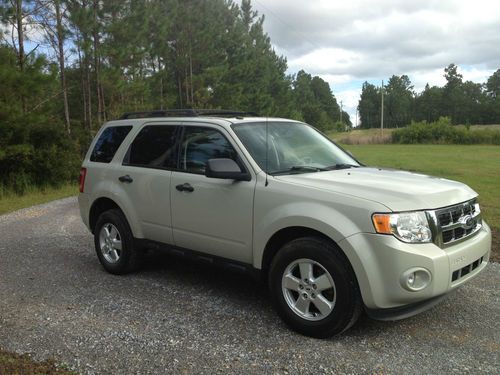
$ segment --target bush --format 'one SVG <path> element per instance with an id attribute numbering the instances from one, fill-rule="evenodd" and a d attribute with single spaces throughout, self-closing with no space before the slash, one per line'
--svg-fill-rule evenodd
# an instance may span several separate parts
<path id="1" fill-rule="evenodd" d="M 0 145 L 0 185 L 4 188 L 23 195 L 31 186 L 40 187 L 50 186 L 55 187 L 71 181 L 76 181 L 79 169 L 80 157 L 76 142 L 72 141 L 64 131 L 62 126 L 56 124 L 38 123 L 34 125 L 5 126 L 4 129 L 10 128 L 12 136 L 8 138 L 4 138 Z"/>
<path id="2" fill-rule="evenodd" d="M 441 117 L 438 121 L 430 123 L 422 122 L 413 122 L 407 127 L 393 131 L 392 138 L 392 143 L 413 144 L 429 143 L 434 144 L 493 144 L 500 145 L 500 131 L 484 129 L 472 131 L 464 127 L 460 127 L 451 125 L 451 120 L 447 117 Z"/>

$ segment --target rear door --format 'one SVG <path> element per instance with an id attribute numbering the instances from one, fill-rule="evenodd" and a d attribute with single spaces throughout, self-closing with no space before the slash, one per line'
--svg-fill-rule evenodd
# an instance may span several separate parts
<path id="1" fill-rule="evenodd" d="M 178 246 L 247 263 L 252 262 L 253 202 L 256 180 L 253 172 L 239 155 L 237 146 L 233 144 L 227 131 L 221 127 L 208 125 L 185 124 L 179 148 L 178 170 L 172 173 L 171 188 L 172 219 L 174 242 Z M 212 158 L 230 158 L 238 162 L 252 174 L 252 181 L 238 181 L 222 179 L 209 178 L 204 175 L 206 162 Z M 184 189 L 188 185 L 188 190 Z"/>
<path id="2" fill-rule="evenodd" d="M 172 171 L 177 162 L 177 137 L 181 127 L 174 123 L 147 123 L 141 129 L 131 144 L 124 158 L 119 177 L 125 178 L 122 184 L 135 210 L 145 238 L 173 245 L 170 203 L 170 191 Z"/>

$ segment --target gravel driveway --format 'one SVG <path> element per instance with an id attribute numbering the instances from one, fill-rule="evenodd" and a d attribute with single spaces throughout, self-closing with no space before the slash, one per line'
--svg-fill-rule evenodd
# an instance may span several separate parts
<path id="1" fill-rule="evenodd" d="M 161 253 L 150 253 L 142 272 L 125 276 L 113 276 L 104 272 L 94 254 L 92 238 L 81 222 L 74 197 L 0 216 L 0 348 L 21 353 L 29 352 L 37 359 L 53 358 L 83 373 L 113 374 L 150 373 L 299 373 L 303 374 L 376 372 L 383 373 L 500 373 L 500 264 L 490 264 L 482 275 L 450 296 L 444 303 L 416 317 L 397 322 L 377 322 L 364 317 L 349 331 L 340 337 L 327 340 L 317 340 L 295 334 L 283 325 L 270 306 L 265 287 L 244 274 L 189 261 Z"/>

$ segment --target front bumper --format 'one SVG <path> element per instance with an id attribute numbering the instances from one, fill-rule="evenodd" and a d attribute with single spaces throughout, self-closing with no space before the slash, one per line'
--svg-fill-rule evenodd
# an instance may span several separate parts
<path id="1" fill-rule="evenodd" d="M 387 309 L 394 311 L 404 311 L 403 317 L 411 316 L 423 310 L 422 306 L 433 307 L 431 300 L 436 300 L 477 275 L 487 266 L 491 249 L 491 230 L 483 220 L 483 226 L 479 232 L 469 239 L 446 248 L 441 248 L 432 243 L 424 244 L 412 244 L 404 243 L 392 236 L 366 233 L 361 233 L 348 237 L 338 243 L 350 261 L 356 274 L 364 303 L 367 310 L 371 315 L 376 317 L 376 310 Z M 427 270 L 431 276 L 429 284 L 423 289 L 418 291 L 410 291 L 404 288 L 401 282 L 401 275 L 406 271 L 415 267 Z M 381 311 L 377 314 L 385 315 Z"/>

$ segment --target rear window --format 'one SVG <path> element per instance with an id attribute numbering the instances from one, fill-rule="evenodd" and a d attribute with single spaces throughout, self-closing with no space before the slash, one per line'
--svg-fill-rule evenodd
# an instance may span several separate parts
<path id="1" fill-rule="evenodd" d="M 130 147 L 123 163 L 129 165 L 156 168 L 174 168 L 177 162 L 176 141 L 178 126 L 172 125 L 150 125 L 144 127 L 135 138 Z"/>
<path id="2" fill-rule="evenodd" d="M 105 163 L 109 163 L 113 158 L 116 152 L 125 138 L 132 128 L 132 126 L 119 126 L 115 127 L 109 127 L 104 130 L 97 141 L 90 157 L 90 161 L 97 162 Z"/>

